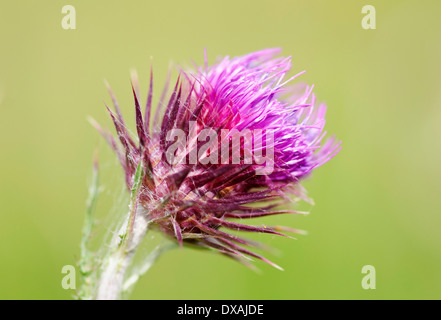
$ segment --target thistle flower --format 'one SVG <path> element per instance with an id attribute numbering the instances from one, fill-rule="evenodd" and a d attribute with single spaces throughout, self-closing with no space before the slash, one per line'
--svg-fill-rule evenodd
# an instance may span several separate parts
<path id="1" fill-rule="evenodd" d="M 153 88 L 153 73 L 150 74 L 150 84 L 143 112 L 140 103 L 139 85 L 136 79 L 132 80 L 137 137 L 133 137 L 128 130 L 113 92 L 109 89 L 115 111 L 108 110 L 115 126 L 117 139 L 94 123 L 115 151 L 124 170 L 127 187 L 131 192 L 131 208 L 123 233 L 119 235 L 117 247 L 125 247 L 126 252 L 134 251 L 144 231 L 136 233 L 138 221 L 144 220 L 141 230 L 155 227 L 181 245 L 190 245 L 213 250 L 248 265 L 249 258 L 256 258 L 281 268 L 250 249 L 260 244 L 235 235 L 235 230 L 288 236 L 284 233 L 301 233 L 302 231 L 288 227 L 244 224 L 243 220 L 272 215 L 303 212 L 276 209 L 282 202 L 291 201 L 292 197 L 307 199 L 299 182 L 313 170 L 333 157 L 341 148 L 333 137 L 323 143 L 326 106 L 317 104 L 311 87 L 303 84 L 287 85 L 300 74 L 286 80 L 284 79 L 291 66 L 290 58 L 277 57 L 280 49 L 268 49 L 235 58 L 226 57 L 213 66 L 204 65 L 193 72 L 181 72 L 167 101 L 169 79 L 167 81 L 155 112 L 152 112 Z M 102 293 L 110 288 L 102 287 Z"/>

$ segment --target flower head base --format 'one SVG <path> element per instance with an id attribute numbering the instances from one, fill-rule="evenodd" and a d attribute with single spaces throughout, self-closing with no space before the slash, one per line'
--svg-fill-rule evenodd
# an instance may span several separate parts
<path id="1" fill-rule="evenodd" d="M 298 182 L 315 168 L 326 162 L 340 150 L 340 144 L 331 138 L 321 145 L 324 136 L 325 106 L 320 104 L 317 108 L 312 88 L 305 85 L 286 86 L 297 75 L 285 81 L 285 75 L 290 69 L 290 58 L 276 58 L 279 49 L 268 49 L 232 59 L 226 57 L 217 64 L 203 67 L 192 73 L 181 73 L 168 100 L 164 99 L 169 88 L 167 82 L 153 118 L 151 119 L 152 107 L 153 77 L 151 73 L 150 86 L 143 114 L 139 101 L 139 89 L 136 81 L 132 82 L 135 105 L 137 139 L 129 134 L 114 95 L 109 89 L 115 108 L 115 113 L 108 109 L 115 126 L 119 142 L 97 125 L 96 126 L 116 152 L 124 170 L 126 183 L 129 189 L 134 188 L 136 168 L 142 168 L 137 203 L 144 208 L 150 222 L 182 245 L 189 244 L 212 249 L 245 263 L 249 257 L 255 257 L 277 267 L 271 261 L 245 248 L 259 244 L 228 233 L 224 229 L 285 235 L 280 232 L 302 232 L 299 230 L 277 226 L 252 226 L 232 221 L 285 213 L 302 213 L 297 211 L 275 210 L 276 206 L 291 194 L 305 198 Z"/>

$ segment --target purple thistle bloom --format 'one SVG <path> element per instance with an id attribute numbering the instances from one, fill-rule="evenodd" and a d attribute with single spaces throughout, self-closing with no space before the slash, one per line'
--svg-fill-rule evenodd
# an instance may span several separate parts
<path id="1" fill-rule="evenodd" d="M 108 133 L 96 126 L 116 152 L 124 170 L 127 187 L 132 190 L 136 180 L 135 175 L 140 164 L 143 170 L 136 203 L 144 208 L 149 220 L 163 232 L 172 237 L 181 245 L 186 244 L 212 249 L 246 264 L 247 256 L 258 258 L 276 267 L 274 263 L 246 248 L 260 245 L 227 232 L 222 229 L 266 233 L 287 236 L 280 232 L 302 233 L 300 230 L 277 226 L 253 226 L 235 222 L 230 219 L 244 219 L 302 211 L 276 210 L 276 206 L 289 199 L 290 194 L 306 199 L 299 182 L 313 170 L 333 157 L 340 149 L 340 145 L 332 137 L 323 143 L 326 106 L 322 105 L 317 106 L 312 88 L 301 84 L 287 86 L 297 75 L 288 80 L 284 79 L 291 66 L 290 58 L 278 58 L 279 49 L 268 49 L 231 59 L 227 56 L 213 66 L 204 66 L 192 73 L 182 71 L 169 98 L 165 101 L 168 88 L 167 82 L 155 113 L 152 118 L 153 73 L 143 115 L 139 101 L 139 89 L 136 81 L 132 83 L 135 105 L 137 139 L 130 135 L 114 95 L 109 88 L 115 109 L 115 113 L 108 109 L 115 126 L 119 143 Z M 235 144 L 233 135 L 227 132 L 260 133 L 261 144 L 254 135 L 250 141 L 244 133 Z M 185 133 L 185 145 L 178 144 L 179 137 L 172 132 Z M 255 154 L 260 154 L 266 163 L 258 162 Z"/>

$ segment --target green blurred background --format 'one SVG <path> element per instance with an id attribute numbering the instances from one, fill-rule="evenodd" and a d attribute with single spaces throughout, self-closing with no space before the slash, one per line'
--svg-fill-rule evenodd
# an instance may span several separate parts
<path id="1" fill-rule="evenodd" d="M 152 55 L 158 92 L 171 61 L 188 67 L 192 60 L 202 64 L 205 46 L 211 63 L 223 55 L 239 55 L 269 47 L 281 47 L 284 55 L 293 55 L 293 74 L 306 69 L 302 80 L 314 84 L 318 99 L 328 104 L 327 129 L 344 142 L 340 155 L 316 171 L 304 184 L 316 205 L 300 204 L 298 208 L 310 210 L 311 215 L 274 217 L 264 220 L 269 224 L 283 224 L 305 229 L 310 232 L 296 241 L 264 235 L 254 237 L 279 249 L 280 255 L 268 257 L 286 269 L 282 272 L 260 263 L 261 275 L 220 256 L 187 249 L 176 249 L 165 254 L 138 284 L 131 298 L 139 299 L 441 299 L 441 165 L 441 38 L 440 1 L 183 1 L 1 1 L 0 5 L 0 255 L 0 299 L 70 299 L 74 291 L 61 288 L 61 267 L 76 263 L 94 149 L 98 145 L 105 191 L 98 208 L 101 216 L 116 205 L 112 199 L 120 196 L 121 173 L 110 150 L 86 120 L 89 115 L 111 129 L 103 102 L 110 103 L 103 80 L 107 79 L 120 101 L 123 111 L 133 128 L 133 107 L 129 79 L 132 68 L 138 71 L 142 87 L 147 90 L 150 59 Z M 362 8 L 366 3 L 376 7 L 376 30 L 361 29 Z M 362 290 L 363 265 L 374 265 L 377 273 L 377 290 Z M 62 30 L 62 6 L 72 4 L 76 10 L 76 30 Z"/>

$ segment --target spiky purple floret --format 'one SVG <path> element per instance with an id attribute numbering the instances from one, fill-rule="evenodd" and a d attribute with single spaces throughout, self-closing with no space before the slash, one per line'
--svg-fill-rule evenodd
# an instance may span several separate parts
<path id="1" fill-rule="evenodd" d="M 332 137 L 321 146 L 324 136 L 325 112 L 326 108 L 323 104 L 317 107 L 312 88 L 301 84 L 287 86 L 297 75 L 288 80 L 284 79 L 291 66 L 290 58 L 275 58 L 280 49 L 267 49 L 232 59 L 226 57 L 213 66 L 206 66 L 193 73 L 181 73 L 167 103 L 165 101 L 169 80 L 165 86 L 152 122 L 151 118 L 153 87 L 153 72 L 150 76 L 150 84 L 143 116 L 139 101 L 138 84 L 133 82 L 137 139 L 131 137 L 113 93 L 109 90 L 115 109 L 115 114 L 109 109 L 120 143 L 119 147 L 113 137 L 95 124 L 117 154 L 125 173 L 127 187 L 131 188 L 138 163 L 142 161 L 144 169 L 143 183 L 139 195 L 139 203 L 145 208 L 155 225 L 182 244 L 186 243 L 210 248 L 245 263 L 246 256 L 256 257 L 275 266 L 272 262 L 240 246 L 257 244 L 222 231 L 222 227 L 227 229 L 284 235 L 277 231 L 301 232 L 287 227 L 251 226 L 230 221 L 230 219 L 244 219 L 301 211 L 275 210 L 276 203 L 292 194 L 304 196 L 298 182 L 315 168 L 326 162 L 340 150 L 340 145 Z M 267 175 L 257 175 L 256 170 L 262 165 L 242 163 L 236 164 L 203 164 L 199 161 L 195 164 L 170 164 L 164 155 L 171 142 L 166 139 L 169 130 L 178 128 L 190 135 L 189 121 L 197 121 L 197 135 L 202 128 L 212 128 L 218 133 L 223 129 L 252 130 L 259 129 L 274 132 L 274 141 L 272 147 L 274 151 L 274 171 Z M 192 151 L 205 143 L 196 140 L 188 143 L 186 151 L 178 156 L 188 159 Z M 221 143 L 215 147 L 221 153 Z M 257 203 L 261 206 L 248 206 Z"/>
<path id="2" fill-rule="evenodd" d="M 308 173 L 315 167 L 325 162 L 338 151 L 339 147 L 332 138 L 320 149 L 320 143 L 325 134 L 324 129 L 326 106 L 322 105 L 315 107 L 315 98 L 312 88 L 302 84 L 289 87 L 285 85 L 304 72 L 302 72 L 284 81 L 285 74 L 290 70 L 291 65 L 290 58 L 272 58 L 281 50 L 277 49 L 268 49 L 237 58 L 230 59 L 226 57 L 216 65 L 200 71 L 201 83 L 202 88 L 200 96 L 206 96 L 206 116 L 202 118 L 203 123 L 208 123 L 214 127 L 225 127 L 229 129 L 260 129 L 273 130 L 275 135 L 274 142 L 276 172 L 269 177 L 274 182 L 295 182 Z M 231 119 L 227 124 L 224 119 Z"/>

